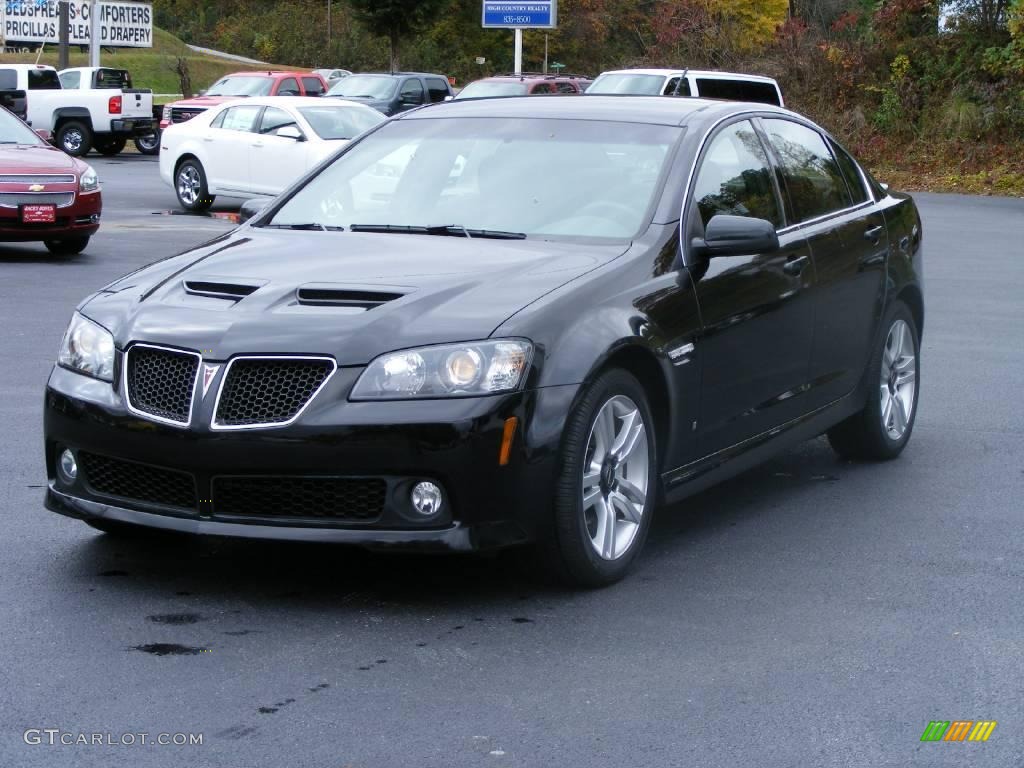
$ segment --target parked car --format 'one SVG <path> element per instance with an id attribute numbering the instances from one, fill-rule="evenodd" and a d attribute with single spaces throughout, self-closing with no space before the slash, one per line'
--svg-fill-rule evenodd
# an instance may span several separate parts
<path id="1" fill-rule="evenodd" d="M 327 84 L 320 75 L 312 72 L 290 71 L 259 71 L 255 72 L 239 72 L 225 76 L 215 83 L 200 96 L 171 103 L 164 106 L 160 126 L 161 131 L 173 124 L 186 122 L 214 106 L 239 98 L 275 96 L 321 96 L 327 91 Z"/>
<path id="2" fill-rule="evenodd" d="M 153 154 L 152 146 L 155 139 L 159 115 L 154 111 L 152 90 L 133 88 L 131 76 L 128 70 L 105 67 L 93 68 L 81 67 L 61 70 L 59 76 L 63 90 L 103 90 L 109 98 L 114 96 L 113 91 L 120 91 L 124 96 L 122 103 L 122 116 L 116 126 L 117 130 L 105 135 L 93 138 L 92 143 L 101 154 L 111 156 L 123 151 L 128 139 L 132 139 L 138 150 L 146 154 Z"/>
<path id="3" fill-rule="evenodd" d="M 321 76 L 325 80 L 329 87 L 333 85 L 340 80 L 353 74 L 351 71 L 344 69 L 316 69 L 312 71 Z"/>
<path id="4" fill-rule="evenodd" d="M 4 110 L 0 110 L 0 242 L 43 242 L 49 251 L 60 256 L 82 253 L 99 227 L 102 205 L 99 178 L 92 167 L 48 144 L 21 120 Z"/>
<path id="5" fill-rule="evenodd" d="M 273 196 L 279 194 L 299 177 L 360 134 L 386 119 L 381 113 L 364 105 L 340 100 L 305 97 L 268 97 L 232 101 L 213 108 L 185 123 L 172 126 L 163 132 L 160 171 L 162 180 L 174 189 L 181 207 L 191 211 L 208 210 L 218 193 L 233 196 Z"/>
<path id="6" fill-rule="evenodd" d="M 452 98 L 454 93 L 447 77 L 439 74 L 405 72 L 392 74 L 356 74 L 341 80 L 328 91 L 327 96 L 363 103 L 389 116 L 427 104 L 442 102 Z"/>
<path id="7" fill-rule="evenodd" d="M 912 198 L 884 189 L 823 129 L 789 110 L 726 101 L 595 97 L 453 102 L 384 121 L 232 233 L 118 280 L 79 304 L 46 389 L 45 428 L 48 508 L 117 534 L 138 526 L 198 534 L 349 543 L 395 550 L 468 551 L 535 542 L 550 567 L 576 583 L 601 586 L 622 577 L 641 549 L 658 504 L 680 499 L 824 431 L 841 456 L 891 460 L 906 447 L 915 423 L 923 317 L 921 223 Z M 395 155 L 406 157 L 391 195 L 376 195 L 377 166 Z"/>
<path id="8" fill-rule="evenodd" d="M 0 80 L 15 84 L 17 89 L 28 93 L 27 118 L 33 128 L 52 132 L 56 144 L 68 154 L 82 158 L 94 147 L 103 154 L 116 154 L 131 137 L 153 132 L 151 91 L 124 87 L 131 79 L 122 80 L 122 85 L 109 88 L 92 88 L 91 83 L 98 70 L 79 69 L 84 87 L 65 90 L 56 70 L 51 66 L 24 64 L 0 64 Z M 106 70 L 112 72 L 127 73 L 122 70 Z"/>
<path id="9" fill-rule="evenodd" d="M 468 84 L 456 95 L 456 99 L 496 97 L 528 95 L 580 95 L 591 82 L 585 78 L 573 75 L 550 75 L 531 73 L 518 74 L 498 75 L 477 80 Z"/>
<path id="10" fill-rule="evenodd" d="M 639 69 L 628 69 L 603 72 L 585 92 L 589 95 L 652 95 L 687 96 L 761 103 L 784 106 L 781 89 L 774 79 L 762 76 L 703 70 Z"/>

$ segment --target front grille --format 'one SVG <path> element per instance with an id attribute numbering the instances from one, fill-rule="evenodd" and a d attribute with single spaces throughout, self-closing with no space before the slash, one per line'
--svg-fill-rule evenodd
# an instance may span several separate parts
<path id="1" fill-rule="evenodd" d="M 213 425 L 223 428 L 238 428 L 262 425 L 279 425 L 291 422 L 311 400 L 337 368 L 334 360 L 329 358 L 240 358 L 230 362 L 219 396 Z"/>
<path id="2" fill-rule="evenodd" d="M 186 122 L 206 111 L 205 108 L 184 108 L 174 107 L 171 111 L 171 123 L 179 123 Z"/>
<path id="3" fill-rule="evenodd" d="M 73 204 L 75 197 L 74 192 L 58 193 L 4 192 L 0 192 L 0 207 L 9 208 L 17 208 L 21 205 L 43 205 L 52 204 L 58 207 L 67 207 Z"/>
<path id="4" fill-rule="evenodd" d="M 217 477 L 212 482 L 214 516 L 239 516 L 273 518 L 299 518 L 367 522 L 379 518 L 382 513 L 386 497 L 387 485 L 384 480 L 371 478 L 305 477 Z"/>
<path id="5" fill-rule="evenodd" d="M 187 426 L 190 420 L 192 399 L 200 362 L 199 354 L 134 344 L 128 351 L 126 357 L 126 377 L 128 404 L 135 411 L 160 419 Z"/>
<path id="6" fill-rule="evenodd" d="M 187 473 L 102 456 L 81 451 L 78 457 L 82 465 L 88 486 L 97 494 L 192 510 L 197 509 L 197 496 L 194 478 Z"/>
<path id="7" fill-rule="evenodd" d="M 68 184 L 77 182 L 75 175 L 60 175 L 0 174 L 0 183 L 27 184 Z"/>

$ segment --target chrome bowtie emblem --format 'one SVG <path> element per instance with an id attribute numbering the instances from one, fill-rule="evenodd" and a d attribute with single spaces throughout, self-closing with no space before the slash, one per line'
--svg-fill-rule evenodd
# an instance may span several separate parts
<path id="1" fill-rule="evenodd" d="M 221 367 L 220 365 L 212 365 L 204 364 L 203 371 L 203 397 L 205 398 L 212 382 Z"/>
<path id="2" fill-rule="evenodd" d="M 29 191 L 34 192 L 41 192 L 45 190 L 45 186 L 40 184 L 34 184 L 29 187 Z"/>

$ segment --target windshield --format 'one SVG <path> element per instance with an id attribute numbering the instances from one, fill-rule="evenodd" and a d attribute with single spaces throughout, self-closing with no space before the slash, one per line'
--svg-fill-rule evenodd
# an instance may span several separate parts
<path id="1" fill-rule="evenodd" d="M 383 99 L 389 98 L 395 89 L 397 80 L 389 76 L 361 75 L 352 75 L 339 81 L 329 90 L 328 95 L 362 98 Z"/>
<path id="2" fill-rule="evenodd" d="M 336 140 L 351 139 L 377 125 L 386 119 L 384 115 L 369 107 L 355 106 L 333 106 L 326 104 L 321 106 L 299 108 L 299 111 L 319 137 L 326 140 Z"/>
<path id="3" fill-rule="evenodd" d="M 525 82 L 477 81 L 467 85 L 458 95 L 457 99 L 470 98 L 511 96 L 523 95 L 527 93 L 528 87 Z"/>
<path id="4" fill-rule="evenodd" d="M 522 233 L 530 237 L 595 238 L 629 239 L 640 230 L 656 192 L 671 147 L 683 131 L 677 127 L 581 120 L 479 118 L 409 119 L 388 123 L 345 152 L 295 194 L 275 215 L 269 224 L 281 227 L 315 224 L 349 229 L 353 226 L 430 227 L 452 225 L 470 230 Z"/>
<path id="5" fill-rule="evenodd" d="M 271 94 L 273 79 L 268 77 L 258 76 L 242 76 L 238 77 L 225 77 L 214 84 L 205 94 L 209 96 L 266 96 Z"/>
<path id="6" fill-rule="evenodd" d="M 586 90 L 587 94 L 622 94 L 645 95 L 660 95 L 667 78 L 660 75 L 638 74 L 603 74 Z"/>
<path id="7" fill-rule="evenodd" d="M 42 145 L 42 141 L 35 132 L 24 123 L 4 109 L 0 108 L 0 144 Z"/>

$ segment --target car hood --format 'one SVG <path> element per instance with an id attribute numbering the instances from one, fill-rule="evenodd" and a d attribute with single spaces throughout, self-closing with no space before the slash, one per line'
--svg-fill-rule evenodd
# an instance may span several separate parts
<path id="1" fill-rule="evenodd" d="M 240 99 L 245 97 L 229 96 L 200 96 L 189 99 L 175 102 L 170 106 L 184 108 L 197 108 L 206 109 L 231 101 Z"/>
<path id="2" fill-rule="evenodd" d="M 32 145 L 0 145 L 0 170 L 7 174 L 34 173 L 51 173 L 78 174 L 81 168 L 80 163 L 60 150 L 50 146 Z"/>
<path id="3" fill-rule="evenodd" d="M 136 340 L 203 351 L 205 358 L 218 360 L 245 353 L 282 354 L 330 354 L 342 365 L 363 365 L 384 352 L 420 345 L 486 338 L 509 317 L 545 294 L 623 254 L 628 244 L 601 245 L 533 240 L 508 241 L 388 234 L 277 231 L 244 227 L 207 245 L 142 269 L 108 286 L 80 307 L 85 315 L 112 331 L 119 349 Z M 247 294 L 239 298 L 222 294 Z"/>

